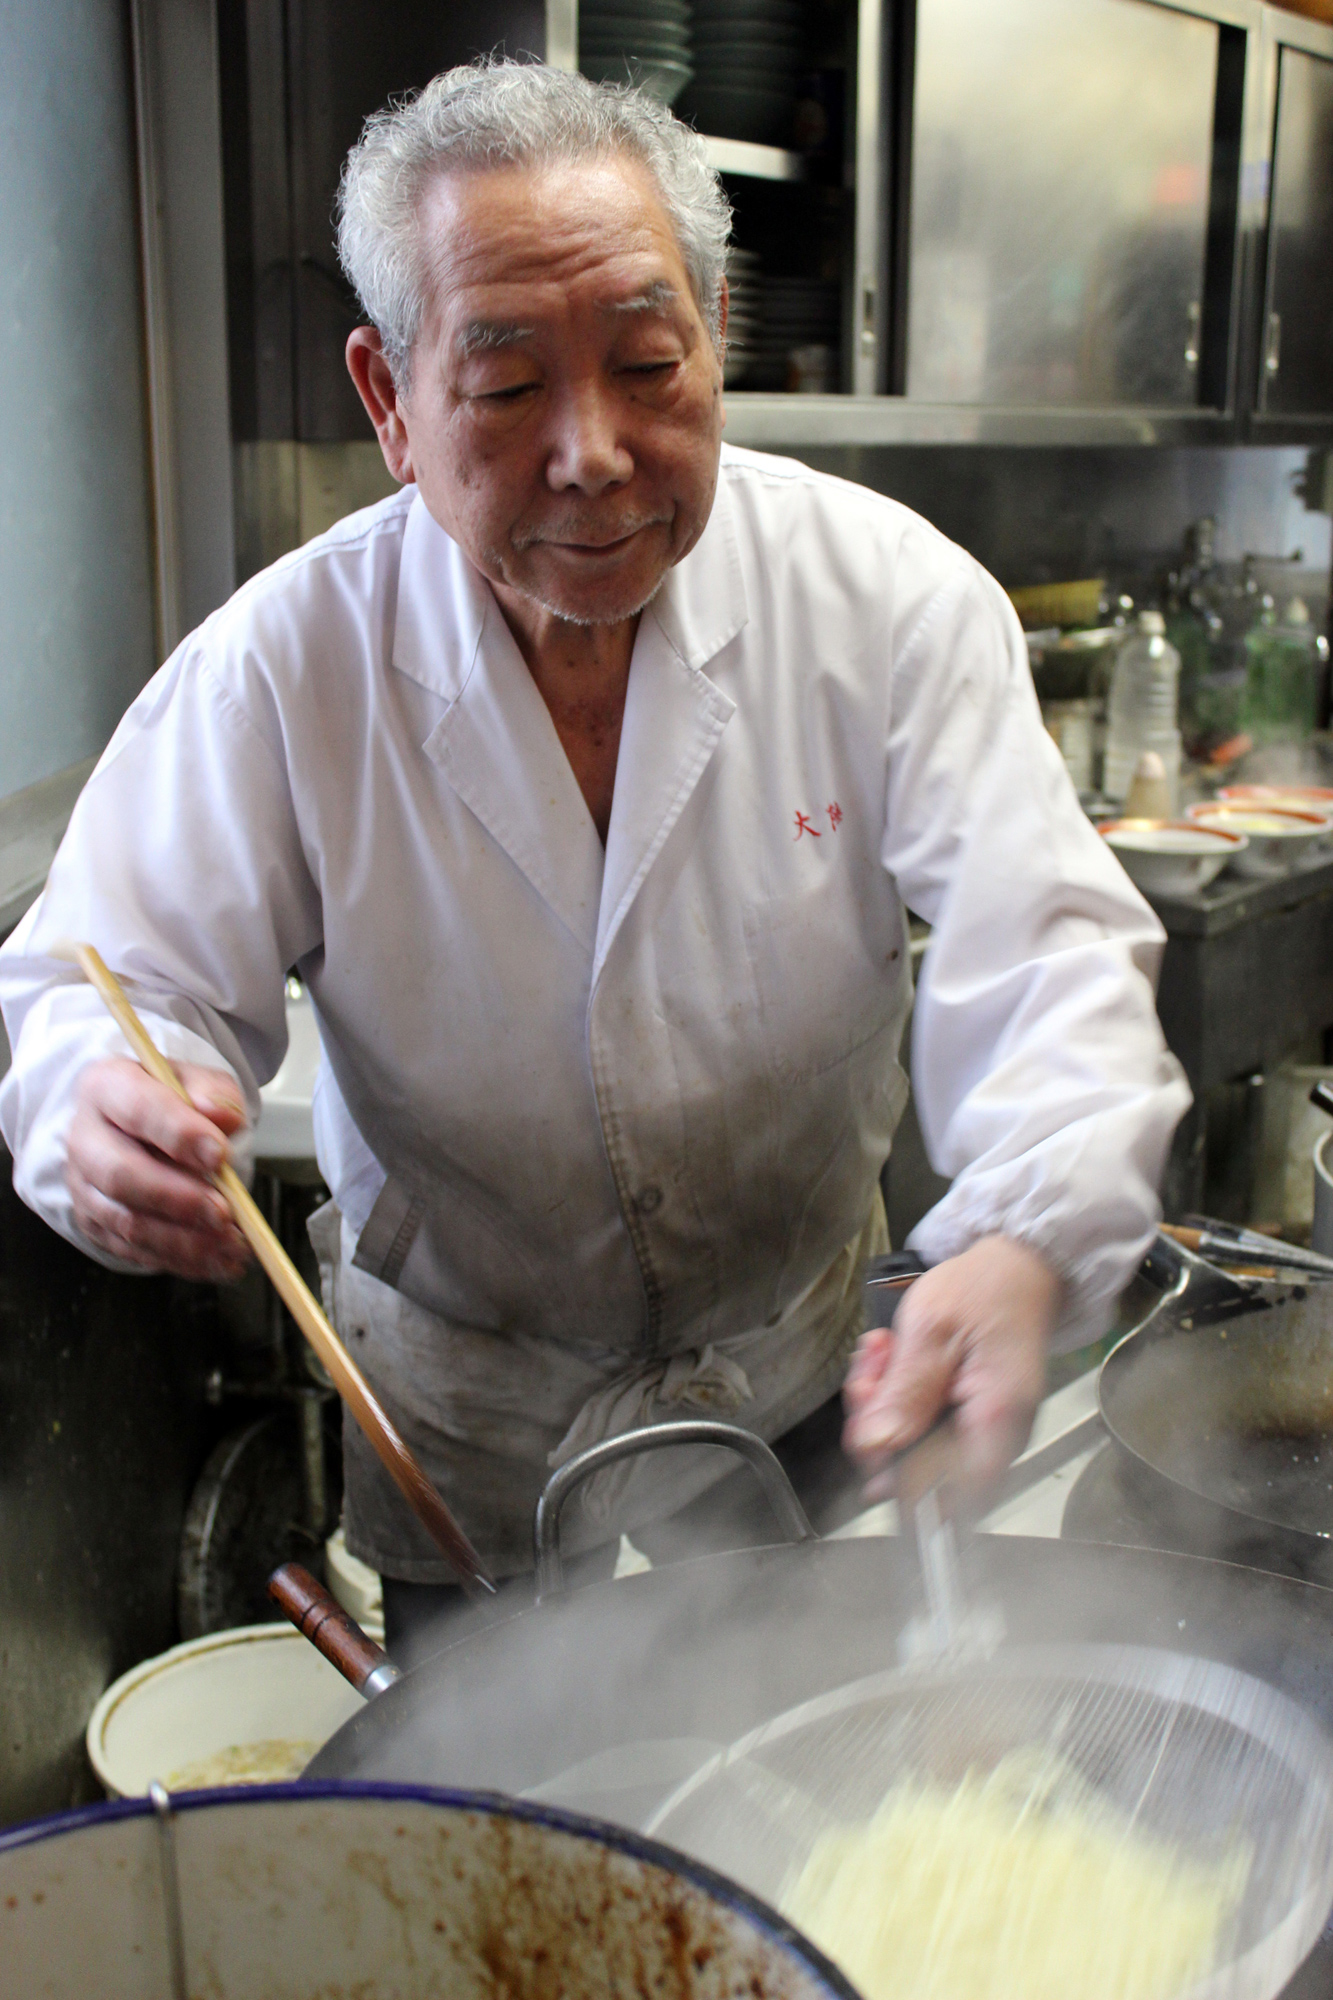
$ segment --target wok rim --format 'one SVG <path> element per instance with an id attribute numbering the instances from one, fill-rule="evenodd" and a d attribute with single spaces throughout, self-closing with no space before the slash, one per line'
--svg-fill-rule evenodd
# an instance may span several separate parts
<path id="1" fill-rule="evenodd" d="M 1206 1326 L 1180 1327 L 1177 1316 L 1182 1309 L 1194 1313 L 1208 1308 L 1190 1304 L 1188 1289 L 1165 1295 L 1139 1326 L 1129 1330 L 1103 1360 L 1097 1378 L 1098 1413 L 1112 1443 L 1158 1488 L 1177 1495 L 1186 1495 L 1240 1529 L 1262 1529 L 1307 1557 L 1333 1558 L 1333 1532 L 1309 1529 L 1256 1509 L 1238 1507 L 1206 1486 L 1169 1469 L 1129 1437 L 1122 1418 L 1114 1414 L 1114 1398 L 1127 1392 L 1126 1380 L 1140 1358 L 1152 1348 L 1183 1333 L 1206 1330 Z M 1254 1293 L 1217 1311 L 1217 1322 L 1248 1316 L 1247 1308 L 1256 1312 L 1275 1310 L 1288 1303 L 1297 1303 L 1307 1294 L 1304 1286 L 1284 1286 L 1278 1298 Z M 1204 1559 L 1228 1561 L 1226 1554 Z M 1321 1578 L 1299 1579 L 1319 1583 Z"/>

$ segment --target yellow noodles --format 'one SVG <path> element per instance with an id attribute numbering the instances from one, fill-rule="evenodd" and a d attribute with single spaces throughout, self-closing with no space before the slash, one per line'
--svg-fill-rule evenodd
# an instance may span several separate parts
<path id="1" fill-rule="evenodd" d="M 1210 1970 L 1221 1930 L 1240 1901 L 1249 1857 L 1237 1851 L 1216 1867 L 1195 1863 L 1166 1841 L 1128 1825 L 1064 1765 L 1033 1752 L 1006 1758 L 988 1778 L 971 1771 L 953 1791 L 931 1783 L 904 1782 L 890 1790 L 870 1822 L 823 1832 L 782 1901 L 784 1912 L 834 1959 L 868 2000 L 1161 2000 L 1168 2000 Z"/>
<path id="2" fill-rule="evenodd" d="M 269 1739 L 231 1746 L 173 1771 L 166 1780 L 167 1790 L 196 1790 L 236 1784 L 285 1782 L 299 1777 L 320 1746 L 317 1742 L 291 1739 Z"/>

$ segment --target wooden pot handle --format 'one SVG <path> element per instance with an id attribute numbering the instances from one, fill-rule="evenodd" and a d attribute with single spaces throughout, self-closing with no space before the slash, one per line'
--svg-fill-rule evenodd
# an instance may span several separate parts
<path id="1" fill-rule="evenodd" d="M 358 1692 L 371 1699 L 402 1677 L 388 1655 L 310 1572 L 294 1562 L 282 1565 L 269 1577 L 268 1592 L 292 1623 Z"/>

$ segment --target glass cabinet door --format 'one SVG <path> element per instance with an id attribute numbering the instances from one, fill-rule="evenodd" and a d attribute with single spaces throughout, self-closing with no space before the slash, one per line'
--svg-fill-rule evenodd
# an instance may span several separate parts
<path id="1" fill-rule="evenodd" d="M 1296 415 L 1333 414 L 1333 60 L 1288 46 L 1280 53 L 1271 199 L 1268 284 L 1262 361 L 1261 406 L 1266 412 Z"/>
<path id="2" fill-rule="evenodd" d="M 1182 406 L 1196 405 L 1219 40 L 1217 23 L 1135 0 L 918 0 L 912 116 L 905 393 L 932 403 Z"/>

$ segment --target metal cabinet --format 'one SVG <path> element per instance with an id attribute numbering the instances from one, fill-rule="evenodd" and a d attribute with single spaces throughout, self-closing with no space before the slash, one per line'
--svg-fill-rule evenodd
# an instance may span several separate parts
<path id="1" fill-rule="evenodd" d="M 808 159 L 726 134 L 711 134 L 711 151 L 747 211 L 811 262 L 840 264 L 844 307 L 839 393 L 728 393 L 728 437 L 761 446 L 915 443 L 1165 444 L 1324 440 L 1333 425 L 1333 30 L 1252 0 L 849 0 L 806 0 L 812 22 L 845 21 L 846 147 L 815 171 Z M 390 30 L 343 0 L 220 0 L 234 427 L 255 488 L 291 511 L 290 468 L 263 453 L 331 451 L 368 434 L 341 362 L 354 306 L 333 263 L 328 219 L 339 162 L 363 114 L 401 87 L 499 40 L 573 67 L 578 51 L 578 0 L 461 0 L 443 13 L 419 1 L 395 11 Z"/>
<path id="2" fill-rule="evenodd" d="M 901 351 L 894 388 L 923 403 L 1198 406 L 1221 24 L 1140 0 L 1015 0 L 999 9 L 989 0 L 918 0 L 906 213 L 905 317 L 896 330 Z"/>
<path id="3" fill-rule="evenodd" d="M 933 442 L 1043 444 L 1325 443 L 1333 440 L 1333 28 L 1252 0 L 1015 0 L 1001 9 L 979 0 L 861 0 L 856 88 L 852 394 L 839 397 L 730 397 L 729 436 L 761 446 Z"/>
<path id="4" fill-rule="evenodd" d="M 540 50 L 546 37 L 542 0 L 452 0 L 445 8 L 420 2 L 371 10 L 350 0 L 218 0 L 232 409 L 235 440 L 333 444 L 370 438 L 369 426 L 344 365 L 345 339 L 357 320 L 356 303 L 337 264 L 332 218 L 342 164 L 364 121 L 394 96 L 422 86 L 438 71 L 489 49 Z"/>
<path id="5" fill-rule="evenodd" d="M 1266 25 L 1265 109 L 1271 124 L 1271 167 L 1265 252 L 1260 269 L 1259 309 L 1253 344 L 1254 431 L 1260 434 L 1289 433 L 1293 423 L 1302 441 L 1317 430 L 1333 435 L 1333 31 L 1294 17 L 1273 14 Z"/>

